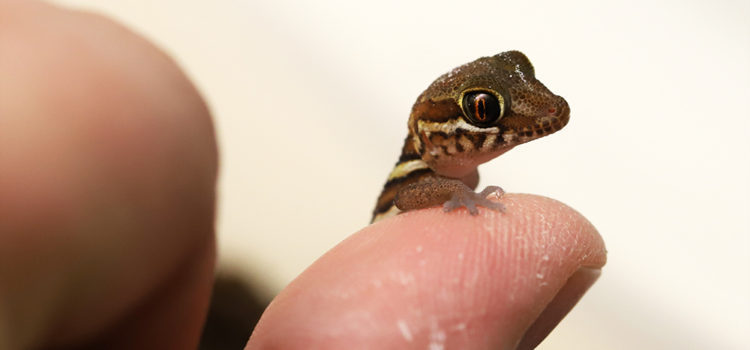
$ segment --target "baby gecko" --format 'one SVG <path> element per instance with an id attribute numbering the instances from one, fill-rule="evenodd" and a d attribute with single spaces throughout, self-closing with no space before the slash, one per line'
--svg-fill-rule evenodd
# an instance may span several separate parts
<path id="1" fill-rule="evenodd" d="M 504 204 L 487 199 L 491 193 L 500 196 L 505 192 L 498 186 L 489 186 L 479 193 L 474 192 L 479 180 L 477 166 L 506 152 L 518 145 L 556 132 L 567 124 L 570 110 L 566 101 L 548 90 L 535 76 L 534 69 L 527 57 L 519 51 L 508 51 L 489 57 L 483 57 L 454 69 L 435 80 L 417 99 L 412 109 L 408 123 L 408 133 L 398 161 L 388 177 L 373 212 L 372 223 L 403 211 L 429 207 L 442 204 L 445 212 L 464 206 L 473 215 L 478 214 L 477 205 L 503 212 Z"/>

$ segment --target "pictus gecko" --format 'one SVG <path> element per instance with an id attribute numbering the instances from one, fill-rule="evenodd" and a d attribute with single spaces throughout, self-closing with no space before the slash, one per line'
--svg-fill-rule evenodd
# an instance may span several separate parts
<path id="1" fill-rule="evenodd" d="M 509 51 L 490 57 L 483 57 L 454 69 L 435 80 L 417 99 L 412 109 L 408 123 L 408 133 L 399 159 L 389 176 L 374 209 L 372 222 L 409 210 L 424 208 L 442 204 L 445 212 L 464 206 L 474 215 L 478 214 L 477 205 L 499 211 L 505 211 L 504 205 L 486 198 L 491 194 L 503 195 L 502 188 L 492 185 L 478 193 L 474 192 L 479 180 L 477 166 L 498 156 L 518 145 L 556 132 L 565 126 L 569 119 L 569 106 L 563 98 L 552 93 L 536 78 L 532 64 L 522 52 Z"/>

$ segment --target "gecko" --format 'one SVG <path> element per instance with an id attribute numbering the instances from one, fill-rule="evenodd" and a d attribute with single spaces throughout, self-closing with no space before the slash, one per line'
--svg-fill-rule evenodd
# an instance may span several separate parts
<path id="1" fill-rule="evenodd" d="M 398 161 L 389 175 L 373 211 L 372 223 L 405 211 L 442 205 L 445 212 L 465 206 L 472 215 L 478 214 L 477 205 L 504 213 L 505 205 L 487 198 L 491 195 L 501 196 L 505 193 L 499 186 L 489 186 L 479 193 L 474 192 L 479 182 L 478 166 L 499 156 L 516 146 L 553 133 L 561 129 L 568 123 L 570 110 L 564 98 L 554 94 L 536 79 L 534 68 L 528 58 L 520 51 L 508 51 L 489 57 L 483 57 L 458 67 L 439 77 L 418 97 L 412 108 L 408 122 L 408 132 Z"/>

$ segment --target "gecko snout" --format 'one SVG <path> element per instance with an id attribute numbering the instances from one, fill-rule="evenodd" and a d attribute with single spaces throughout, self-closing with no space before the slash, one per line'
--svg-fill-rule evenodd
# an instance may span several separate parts
<path id="1" fill-rule="evenodd" d="M 569 119 L 570 109 L 568 104 L 565 99 L 557 95 L 557 100 L 555 104 L 548 108 L 549 117 L 550 116 L 558 120 L 561 128 L 566 125 Z"/>
<path id="2" fill-rule="evenodd" d="M 570 109 L 566 101 L 561 97 L 552 95 L 555 96 L 546 104 L 539 106 L 536 112 L 536 128 L 539 132 L 548 134 L 558 130 L 565 126 L 568 122 Z"/>
<path id="3" fill-rule="evenodd" d="M 566 101 L 560 96 L 556 96 L 554 102 L 550 104 L 547 108 L 547 110 L 543 112 L 548 116 L 553 117 L 563 117 L 567 114 L 569 114 L 569 107 Z"/>

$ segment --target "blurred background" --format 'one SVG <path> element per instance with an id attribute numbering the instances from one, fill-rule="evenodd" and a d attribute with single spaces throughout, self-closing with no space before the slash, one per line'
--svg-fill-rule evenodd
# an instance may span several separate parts
<path id="1" fill-rule="evenodd" d="M 538 78 L 570 103 L 571 123 L 557 134 L 520 147 L 481 167 L 482 184 L 501 184 L 507 191 L 533 193 L 555 198 L 581 211 L 600 231 L 609 249 L 609 261 L 598 283 L 539 348 L 544 349 L 749 349 L 750 337 L 750 2 L 741 0 L 691 1 L 459 1 L 227 0 L 210 1 L 59 0 L 63 4 L 107 14 L 148 38 L 175 58 L 199 88 L 213 110 L 222 156 L 218 226 L 221 273 L 242 279 L 231 290 L 243 290 L 247 284 L 257 298 L 266 302 L 327 249 L 367 224 L 375 200 L 400 151 L 412 102 L 434 78 L 454 67 L 480 57 L 512 49 L 524 51 L 535 65 Z"/>

